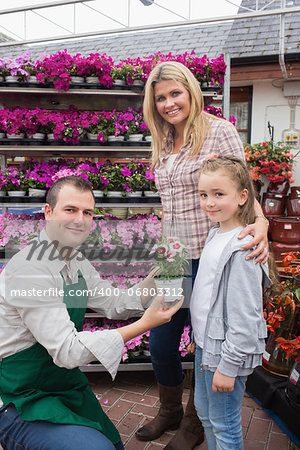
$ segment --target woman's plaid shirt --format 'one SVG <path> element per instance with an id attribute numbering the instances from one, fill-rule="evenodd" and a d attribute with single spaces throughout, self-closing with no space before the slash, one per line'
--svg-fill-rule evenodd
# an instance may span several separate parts
<path id="1" fill-rule="evenodd" d="M 202 162 L 208 155 L 213 154 L 228 155 L 232 154 L 245 160 L 244 148 L 239 136 L 234 126 L 226 120 L 210 118 L 210 128 L 201 149 L 200 153 L 195 157 L 190 157 L 188 144 L 181 148 L 175 160 L 170 172 L 166 171 L 165 162 L 173 151 L 173 139 L 170 135 L 164 142 L 163 150 L 158 163 L 155 169 L 155 179 L 156 185 L 161 197 L 164 215 L 164 221 L 163 225 L 164 233 L 169 236 L 178 237 L 190 250 L 190 256 L 194 259 L 199 258 L 207 236 L 211 223 L 200 207 L 200 197 L 198 193 L 198 174 L 199 168 Z"/>

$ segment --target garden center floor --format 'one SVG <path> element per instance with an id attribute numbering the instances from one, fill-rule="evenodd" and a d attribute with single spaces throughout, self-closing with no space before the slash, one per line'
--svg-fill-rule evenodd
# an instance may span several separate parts
<path id="1" fill-rule="evenodd" d="M 91 386 L 105 411 L 117 427 L 127 450 L 158 450 L 164 448 L 175 432 L 168 432 L 154 442 L 142 442 L 137 440 L 134 435 L 136 430 L 156 414 L 159 404 L 156 382 L 153 372 L 135 371 L 137 372 L 119 372 L 113 383 L 108 373 L 88 373 L 87 375 Z M 245 394 L 242 411 L 242 421 L 244 436 L 244 450 L 299 450 L 270 418 L 256 403 L 252 398 Z M 188 389 L 184 389 L 183 400 L 185 406 L 188 399 Z M 196 447 L 196 450 L 207 450 L 206 443 Z"/>
<path id="2" fill-rule="evenodd" d="M 126 450 L 160 449 L 164 447 L 175 432 L 168 432 L 154 442 L 142 442 L 137 440 L 134 435 L 135 431 L 143 424 L 155 416 L 159 406 L 158 392 L 153 372 L 134 371 L 136 372 L 119 372 L 113 383 L 108 373 L 87 373 L 90 385 L 100 402 L 103 408 L 120 432 Z M 294 450 L 298 449 L 277 425 L 252 398 L 245 394 L 242 411 L 242 423 L 244 435 L 244 444 L 245 450 Z M 184 389 L 183 400 L 185 406 L 188 399 L 188 389 Z M 206 442 L 195 450 L 207 450 Z"/>

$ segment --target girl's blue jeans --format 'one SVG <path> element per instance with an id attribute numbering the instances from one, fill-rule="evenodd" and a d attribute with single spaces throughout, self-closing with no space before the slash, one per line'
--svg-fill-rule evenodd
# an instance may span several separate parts
<path id="1" fill-rule="evenodd" d="M 93 428 L 82 426 L 77 426 L 60 424 L 56 424 L 44 421 L 35 421 L 31 422 L 22 420 L 14 406 L 12 404 L 0 408 L 0 443 L 5 450 L 100 450 L 124 450 L 124 445 L 120 442 L 115 445 L 99 431 Z"/>
<path id="2" fill-rule="evenodd" d="M 183 374 L 179 349 L 180 340 L 186 323 L 189 316 L 189 311 L 188 307 L 194 281 L 196 277 L 199 262 L 199 258 L 191 261 L 188 271 L 189 275 L 184 279 L 183 286 L 183 294 L 185 298 L 186 307 L 182 307 L 172 318 L 170 322 L 155 328 L 150 331 L 149 346 L 153 368 L 157 381 L 161 384 L 167 386 L 176 386 L 182 383 L 183 379 Z"/>
<path id="3" fill-rule="evenodd" d="M 208 450 L 243 450 L 243 440 L 241 422 L 241 410 L 247 377 L 236 377 L 233 392 L 212 392 L 212 385 L 214 372 L 207 370 L 203 370 L 201 376 L 202 350 L 199 346 L 196 346 L 195 367 L 195 394 L 194 401 L 196 410 L 204 428 L 208 447 Z"/>

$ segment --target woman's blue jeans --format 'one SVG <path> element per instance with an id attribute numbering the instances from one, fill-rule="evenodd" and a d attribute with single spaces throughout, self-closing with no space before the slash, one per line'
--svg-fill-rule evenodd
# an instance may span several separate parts
<path id="1" fill-rule="evenodd" d="M 188 307 L 194 281 L 196 277 L 199 262 L 199 258 L 191 261 L 189 270 L 187 272 L 189 273 L 184 280 L 183 285 L 183 294 L 185 297 L 185 303 L 187 307 L 182 307 L 172 318 L 170 322 L 155 328 L 150 331 L 149 346 L 153 368 L 157 380 L 161 385 L 170 386 L 176 386 L 182 383 L 183 379 L 183 374 L 179 349 L 180 339 L 189 316 L 189 309 Z"/>
<path id="2" fill-rule="evenodd" d="M 195 369 L 195 390 L 194 403 L 199 418 L 203 425 L 207 442 L 208 450 L 243 450 L 243 440 L 241 422 L 241 410 L 247 377 L 236 377 L 233 392 L 212 392 L 212 385 L 214 372 L 207 370 L 201 372 L 202 354 L 202 349 L 196 346 Z"/>
<path id="3" fill-rule="evenodd" d="M 22 420 L 14 406 L 11 403 L 9 406 L 0 408 L 0 443 L 5 450 L 87 450 L 124 450 L 124 445 L 120 442 L 115 445 L 99 431 L 93 428 L 82 426 L 77 426 L 60 424 L 56 424 L 44 421 L 35 421 L 31 422 Z"/>

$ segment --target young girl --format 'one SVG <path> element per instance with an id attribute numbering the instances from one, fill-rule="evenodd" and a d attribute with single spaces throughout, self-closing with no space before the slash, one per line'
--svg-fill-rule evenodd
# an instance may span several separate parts
<path id="1" fill-rule="evenodd" d="M 215 153 L 223 155 L 232 154 L 241 158 L 245 157 L 243 146 L 236 129 L 230 122 L 207 114 L 204 110 L 204 100 L 198 82 L 189 69 L 179 62 L 166 61 L 154 66 L 146 83 L 143 109 L 144 117 L 152 136 L 152 166 L 155 171 L 155 182 L 160 194 L 163 209 L 162 226 L 165 234 L 177 237 L 191 248 L 191 277 L 186 277 L 183 285 L 185 301 L 189 301 L 192 287 L 197 271 L 200 256 L 211 224 L 200 206 L 198 190 L 198 169 L 208 154 Z M 179 351 L 180 338 L 188 317 L 188 308 L 184 307 L 179 310 L 168 324 L 155 328 L 150 332 L 149 345 L 154 372 L 158 383 L 160 408 L 155 418 L 137 430 L 136 437 L 141 440 L 155 440 L 169 429 L 179 428 L 167 446 L 166 450 L 191 450 L 203 441 L 203 431 L 193 404 L 194 391 L 190 388 L 190 395 L 183 417 L 182 395 L 184 378 Z M 253 245 L 242 247 L 246 252 L 251 246 L 256 248 L 250 256 L 260 262 L 266 260 L 268 244 L 266 223 L 260 205 L 255 202 L 256 217 L 241 233 L 241 237 L 250 232 L 254 236 Z"/>
<path id="2" fill-rule="evenodd" d="M 237 238 L 244 225 L 254 222 L 255 217 L 254 204 L 255 197 L 252 182 L 245 163 L 235 156 L 218 156 L 207 160 L 200 166 L 199 190 L 201 207 L 212 222 L 216 224 L 209 233 L 200 260 L 191 301 L 191 317 L 196 347 L 195 370 L 195 406 L 199 417 L 203 424 L 209 450 L 238 450 L 243 448 L 243 441 L 241 423 L 241 408 L 247 376 L 261 363 L 267 330 L 263 315 L 262 287 L 269 285 L 268 269 L 266 265 L 256 264 L 254 259 L 247 259 L 245 253 L 251 253 L 241 251 L 241 245 L 253 239 L 248 235 L 242 241 Z"/>

